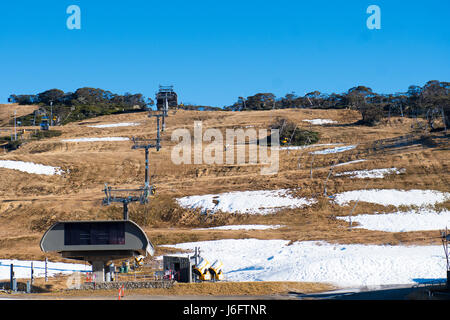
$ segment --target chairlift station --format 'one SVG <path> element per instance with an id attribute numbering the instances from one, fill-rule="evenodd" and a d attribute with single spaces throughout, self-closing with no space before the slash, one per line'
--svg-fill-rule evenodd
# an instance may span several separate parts
<path id="1" fill-rule="evenodd" d="M 58 222 L 48 229 L 43 236 L 40 243 L 40 247 L 43 252 L 55 252 L 60 254 L 63 258 L 87 261 L 92 265 L 92 271 L 98 281 L 105 281 L 105 268 L 112 260 L 128 258 L 143 255 L 141 256 L 153 255 L 154 251 L 154 247 L 147 237 L 145 233 L 135 222 L 128 220 L 113 220 L 109 221 L 76 221 Z"/>

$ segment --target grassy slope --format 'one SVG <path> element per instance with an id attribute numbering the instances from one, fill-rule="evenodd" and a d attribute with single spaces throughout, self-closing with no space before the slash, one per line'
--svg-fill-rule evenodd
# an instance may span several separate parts
<path id="1" fill-rule="evenodd" d="M 146 223 L 145 229 L 150 239 L 155 245 L 182 242 L 229 238 L 247 238 L 301 240 L 324 240 L 345 243 L 404 243 L 441 244 L 435 231 L 421 232 L 389 233 L 359 229 L 348 230 L 344 221 L 333 219 L 338 215 L 348 215 L 352 208 L 333 205 L 320 196 L 316 205 L 302 209 L 286 210 L 275 215 L 264 216 L 219 214 L 202 220 L 196 213 L 176 208 L 172 198 L 188 195 L 245 190 L 297 188 L 300 196 L 320 195 L 331 164 L 335 161 L 344 162 L 363 157 L 369 161 L 335 168 L 336 172 L 364 169 L 396 167 L 406 169 L 406 173 L 373 180 L 351 179 L 344 177 L 332 177 L 328 183 L 328 194 L 366 188 L 430 189 L 449 191 L 448 149 L 420 146 L 403 150 L 393 154 L 362 154 L 367 144 L 377 140 L 409 134 L 414 120 L 394 118 L 392 123 L 371 127 L 352 125 L 361 118 L 357 112 L 346 110 L 277 110 L 273 111 L 224 112 L 179 111 L 166 119 L 167 128 L 163 135 L 163 148 L 158 152 L 152 150 L 150 156 L 152 181 L 158 188 L 157 197 L 150 206 L 130 205 L 131 217 Z M 100 117 L 60 127 L 61 136 L 28 143 L 14 152 L 0 155 L 0 159 L 28 161 L 60 167 L 70 173 L 60 176 L 35 175 L 0 168 L 0 258 L 43 259 L 44 255 L 39 248 L 39 241 L 45 229 L 57 220 L 121 218 L 121 205 L 101 206 L 103 184 L 135 187 L 143 185 L 144 167 L 144 151 L 131 149 L 131 142 L 65 143 L 62 139 L 81 137 L 133 136 L 154 138 L 156 131 L 155 118 L 149 119 L 146 113 L 136 113 Z M 202 120 L 203 128 L 227 129 L 252 125 L 256 128 L 266 128 L 277 116 L 288 118 L 308 130 L 310 125 L 302 119 L 324 118 L 339 121 L 338 125 L 312 126 L 322 134 L 319 143 L 361 144 L 356 150 L 333 155 L 315 155 L 313 165 L 313 179 L 310 178 L 311 150 L 280 151 L 280 168 L 277 175 L 269 176 L 260 175 L 260 165 L 175 165 L 170 161 L 172 142 L 170 138 L 174 129 L 186 127 L 192 132 L 194 121 Z M 249 223 L 284 224 L 286 228 L 264 231 L 191 231 L 192 227 L 206 227 L 224 224 Z M 121 122 L 141 122 L 142 126 L 100 129 L 87 127 L 86 124 L 116 123 Z M 394 210 L 374 205 L 357 205 L 354 214 Z M 48 255 L 51 259 L 63 261 L 55 255 Z M 448 201 L 440 207 L 450 208 Z M 164 253 L 163 249 L 157 247 L 158 253 Z M 146 221 L 142 220 L 146 212 Z"/>

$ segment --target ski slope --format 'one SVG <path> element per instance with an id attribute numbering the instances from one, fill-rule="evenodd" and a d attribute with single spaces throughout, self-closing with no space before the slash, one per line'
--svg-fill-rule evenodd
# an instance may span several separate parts
<path id="1" fill-rule="evenodd" d="M 384 285 L 413 284 L 446 277 L 446 262 L 442 246 L 438 245 L 430 246 L 402 246 L 353 244 L 349 245 L 333 244 L 321 241 L 313 241 L 295 242 L 290 245 L 288 240 L 230 239 L 184 243 L 165 246 L 193 252 L 195 247 L 200 247 L 202 254 L 211 264 L 217 259 L 223 262 L 225 278 L 229 281 L 294 281 L 328 283 L 341 287 L 352 287 Z M 175 254 L 187 256 L 193 253 Z"/>

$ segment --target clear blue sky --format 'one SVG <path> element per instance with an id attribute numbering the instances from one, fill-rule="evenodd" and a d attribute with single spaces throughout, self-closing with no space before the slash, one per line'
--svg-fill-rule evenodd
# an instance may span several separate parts
<path id="1" fill-rule="evenodd" d="M 341 93 L 356 85 L 365 85 L 380 93 L 406 91 L 410 84 L 423 85 L 429 80 L 450 81 L 450 0 L 406 1 L 391 0 L 291 1 L 235 1 L 178 1 L 100 1 L 92 0 L 24 1 L 19 0 L 0 2 L 0 103 L 4 103 L 10 94 L 37 93 L 54 87 L 68 92 L 84 86 L 97 87 L 121 94 L 126 92 L 141 93 L 153 99 L 159 84 L 166 85 L 173 84 L 182 102 L 223 107 L 234 103 L 238 96 L 248 96 L 260 92 L 271 92 L 279 97 L 291 92 L 301 95 L 314 90 L 329 93 Z M 381 8 L 381 30 L 370 30 L 366 27 L 367 7 L 373 3 Z M 67 7 L 74 4 L 81 8 L 81 30 L 70 30 L 66 27 Z"/>

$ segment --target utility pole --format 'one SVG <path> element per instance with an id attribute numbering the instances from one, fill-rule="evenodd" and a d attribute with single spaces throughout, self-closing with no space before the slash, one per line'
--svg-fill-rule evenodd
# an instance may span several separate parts
<path id="1" fill-rule="evenodd" d="M 53 126 L 53 116 L 52 109 L 53 101 L 50 101 L 51 114 L 50 118 L 51 116 L 50 122 L 50 126 Z"/>
<path id="2" fill-rule="evenodd" d="M 16 110 L 14 110 L 14 140 L 17 141 L 17 137 L 16 126 Z"/>

